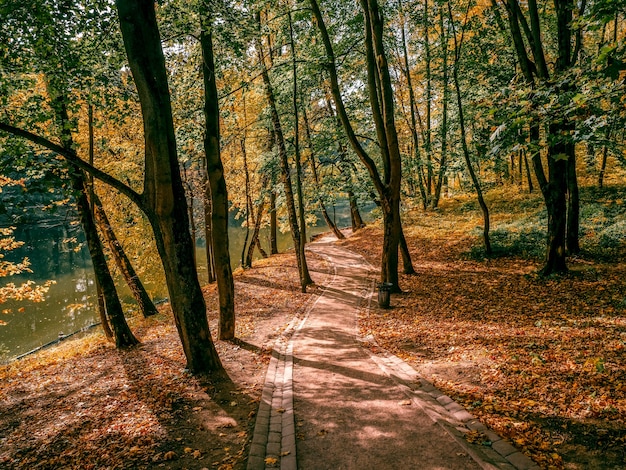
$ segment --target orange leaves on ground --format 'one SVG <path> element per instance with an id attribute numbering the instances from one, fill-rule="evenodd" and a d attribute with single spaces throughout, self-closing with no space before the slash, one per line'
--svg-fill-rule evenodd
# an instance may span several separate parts
<path id="1" fill-rule="evenodd" d="M 498 433 L 511 440 L 544 468 L 590 468 L 595 465 L 616 468 L 625 467 L 626 417 L 626 306 L 623 287 L 626 271 L 623 265 L 574 260 L 570 263 L 571 275 L 545 280 L 537 276 L 538 265 L 526 260 L 508 258 L 473 261 L 466 255 L 475 241 L 456 235 L 433 236 L 437 227 L 412 227 L 406 232 L 417 276 L 401 276 L 400 285 L 406 293 L 392 296 L 391 310 L 371 309 L 361 320 L 362 334 L 374 334 L 379 344 L 413 365 L 422 375 L 462 404 Z M 368 228 L 357 237 L 347 241 L 351 248 L 363 253 L 375 264 L 380 254 L 373 253 L 374 240 L 381 237 L 379 229 Z M 431 224 L 428 219 L 442 216 L 425 215 L 425 225 Z M 586 467 L 575 466 L 587 461 Z"/>

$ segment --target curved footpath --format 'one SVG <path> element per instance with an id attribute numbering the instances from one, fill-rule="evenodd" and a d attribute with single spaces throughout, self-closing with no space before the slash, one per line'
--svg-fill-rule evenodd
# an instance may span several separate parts
<path id="1" fill-rule="evenodd" d="M 360 308 L 370 308 L 375 271 L 363 257 L 332 243 L 335 238 L 329 235 L 309 245 L 309 250 L 328 259 L 334 267 L 334 276 L 323 292 L 308 309 L 304 318 L 295 318 L 282 336 L 277 340 L 269 366 L 246 469 L 319 470 L 449 469 L 453 470 L 486 469 L 530 470 L 539 468 L 529 459 L 484 426 L 462 407 L 424 380 L 408 364 L 388 353 L 373 353 L 367 347 L 374 339 L 358 337 L 358 313 Z M 462 435 L 471 430 L 484 432 L 492 442 L 491 446 L 469 444 Z"/>

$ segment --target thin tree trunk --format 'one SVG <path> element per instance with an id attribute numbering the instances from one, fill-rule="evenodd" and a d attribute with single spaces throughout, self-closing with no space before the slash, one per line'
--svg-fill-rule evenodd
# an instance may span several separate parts
<path id="1" fill-rule="evenodd" d="M 523 150 L 523 157 L 525 165 L 527 179 L 528 183 L 528 187 L 529 193 L 532 193 L 534 189 L 533 185 L 532 180 L 529 163 L 527 158 L 526 151 Z"/>
<path id="2" fill-rule="evenodd" d="M 261 247 L 260 243 L 259 236 L 261 225 L 265 204 L 265 198 L 259 204 L 256 217 L 254 221 L 254 228 L 246 256 L 245 261 L 244 267 L 248 268 L 252 267 L 254 248 L 258 247 L 260 253 L 265 259 L 267 255 Z"/>
<path id="3" fill-rule="evenodd" d="M 115 284 L 108 267 L 100 238 L 99 238 L 88 196 L 90 192 L 90 187 L 83 171 L 73 164 L 68 165 L 72 188 L 75 192 L 77 207 L 91 257 L 95 275 L 100 284 L 104 299 L 106 314 L 112 328 L 116 347 L 120 348 L 133 346 L 139 342 L 133 334 L 126 321 L 121 303 L 116 290 Z M 68 100 L 61 91 L 64 87 L 58 83 L 56 77 L 48 76 L 46 86 L 56 121 L 58 134 L 62 147 L 66 149 L 73 149 L 74 145 L 67 106 Z"/>
<path id="4" fill-rule="evenodd" d="M 88 190 L 84 174 L 81 170 L 72 165 L 70 169 L 73 188 L 76 192 L 77 205 L 81 218 L 81 222 L 84 228 L 88 247 L 92 258 L 93 266 L 99 280 L 105 300 L 107 315 L 110 321 L 114 335 L 116 347 L 120 348 L 133 346 L 139 343 L 129 327 L 124 316 L 123 309 L 116 290 L 114 281 L 110 273 L 89 205 L 87 196 Z"/>
<path id="5" fill-rule="evenodd" d="M 273 255 L 279 253 L 277 245 L 277 217 L 276 198 L 276 194 L 273 188 L 270 191 L 270 253 Z"/>
<path id="6" fill-rule="evenodd" d="M 448 85 L 448 31 L 444 32 L 444 23 L 443 18 L 444 14 L 443 5 L 440 9 L 439 20 L 442 37 L 443 59 L 443 75 L 442 80 L 443 92 L 442 115 L 441 140 L 441 153 L 438 176 L 436 180 L 435 192 L 431 202 L 431 208 L 436 209 L 440 200 L 442 186 L 447 167 L 447 149 L 448 119 L 449 83 Z"/>
<path id="7" fill-rule="evenodd" d="M 408 247 L 404 233 L 404 231 L 401 224 L 400 243 L 400 249 L 402 257 L 403 267 L 403 273 L 408 275 L 412 275 L 416 274 L 416 272 L 413 265 Z"/>
<path id="8" fill-rule="evenodd" d="M 304 109 L 303 113 L 303 117 L 305 128 L 305 136 L 307 141 L 307 145 L 309 149 L 309 158 L 314 181 L 316 188 L 321 188 L 320 180 L 318 175 L 315 155 L 313 150 L 310 132 L 310 128 L 306 112 Z M 345 237 L 342 232 L 338 229 L 336 225 L 330 218 L 323 200 L 322 194 L 320 190 L 317 191 L 319 205 L 324 219 L 328 227 L 335 235 L 339 239 L 344 239 Z"/>
<path id="9" fill-rule="evenodd" d="M 461 37 L 461 41 L 458 42 L 453 17 L 449 0 L 447 3 L 449 18 L 452 25 L 452 32 L 454 41 L 455 49 L 453 69 L 453 80 L 456 92 L 459 117 L 459 122 L 463 154 L 467 167 L 469 173 L 476 192 L 478 201 L 482 211 L 484 220 L 483 235 L 485 247 L 485 251 L 489 256 L 492 252 L 489 234 L 490 226 L 489 210 L 484 199 L 480 183 L 474 171 L 471 160 L 468 147 L 464 117 L 462 98 L 458 76 L 458 64 L 461 51 L 463 35 Z M 468 5 L 468 13 L 469 11 L 469 3 Z"/>
<path id="10" fill-rule="evenodd" d="M 114 336 L 107 316 L 105 303 L 103 291 L 99 281 L 97 277 L 95 277 L 96 297 L 98 312 L 103 331 L 107 340 L 112 341 L 114 340 Z"/>
<path id="11" fill-rule="evenodd" d="M 208 174 L 206 168 L 206 163 L 205 161 L 204 177 L 203 175 L 204 183 L 203 210 L 204 214 L 205 242 L 205 247 L 207 271 L 207 283 L 214 283 L 216 280 L 215 267 L 215 263 L 213 251 L 213 239 L 211 221 L 211 217 L 212 209 L 211 211 L 210 189 L 208 183 Z"/>
<path id="12" fill-rule="evenodd" d="M 576 166 L 574 143 L 570 143 L 566 144 L 571 147 L 568 151 L 567 170 L 567 193 L 568 197 L 567 206 L 567 221 L 566 244 L 567 250 L 570 255 L 580 253 L 579 235 L 580 217 L 579 218 L 580 209 L 579 190 L 577 181 Z"/>
<path id="13" fill-rule="evenodd" d="M 143 316 L 146 317 L 157 314 L 158 311 L 150 298 L 132 265 L 125 253 L 110 224 L 109 220 L 98 196 L 95 193 L 92 198 L 96 221 L 110 250 L 114 260 L 138 305 Z"/>
<path id="14" fill-rule="evenodd" d="M 95 276 L 96 298 L 96 303 L 99 317 L 106 339 L 112 341 L 113 339 L 113 333 L 107 317 L 105 301 L 101 286 L 97 276 Z M 89 102 L 88 109 L 88 123 L 89 145 L 88 151 L 89 157 L 89 162 L 93 167 L 94 161 L 94 126 L 93 105 Z M 92 216 L 94 216 L 93 195 L 94 197 L 94 180 L 92 175 L 89 175 L 88 181 L 89 187 L 89 199 Z"/>
<path id="15" fill-rule="evenodd" d="M 246 232 L 243 245 L 242 247 L 240 263 L 243 268 L 251 267 L 251 261 L 248 265 L 246 257 L 246 250 L 250 233 L 249 226 L 250 228 L 250 213 L 252 209 L 252 203 L 250 193 L 250 179 L 247 161 L 247 157 L 245 141 L 245 122 L 244 124 L 243 137 L 241 141 L 241 150 L 243 162 L 245 182 L 244 186 L 245 194 L 246 208 L 245 212 Z M 245 109 L 245 97 L 244 99 L 244 111 Z M 252 243 L 249 247 L 253 247 Z"/>
<path id="16" fill-rule="evenodd" d="M 598 187 L 603 188 L 606 171 L 608 156 L 608 146 L 605 144 L 602 151 L 602 156 L 599 174 L 598 177 Z M 606 132 L 605 138 L 607 142 L 611 135 L 611 126 L 608 126 Z"/>
<path id="17" fill-rule="evenodd" d="M 298 214 L 300 234 L 300 241 L 299 246 L 301 263 L 300 267 L 302 271 L 301 275 L 304 286 L 313 284 L 308 267 L 305 250 L 306 244 L 306 224 L 304 202 L 302 186 L 302 173 L 301 156 L 299 138 L 299 108 L 298 103 L 299 99 L 296 55 L 291 12 L 288 12 L 290 39 L 290 44 L 292 60 L 293 91 L 294 129 L 294 155 L 296 174 L 296 191 L 298 203 Z"/>
<path id="18" fill-rule="evenodd" d="M 220 153 L 220 138 L 218 96 L 216 82 L 212 40 L 212 22 L 210 16 L 211 6 L 205 2 L 205 16 L 200 39 L 203 63 L 203 76 L 205 95 L 204 111 L 206 130 L 204 142 L 204 148 L 206 156 L 209 187 L 211 192 L 212 210 L 211 224 L 219 303 L 218 339 L 223 340 L 230 340 L 235 338 L 235 320 L 234 287 L 229 249 L 228 224 L 228 197 L 223 166 Z"/>
<path id="19" fill-rule="evenodd" d="M 411 134 L 413 146 L 413 150 L 415 163 L 414 167 L 418 177 L 418 185 L 422 201 L 423 210 L 426 210 L 428 202 L 422 171 L 422 161 L 421 159 L 419 139 L 417 128 L 417 120 L 419 117 L 421 123 L 419 112 L 412 83 L 409 62 L 408 49 L 405 28 L 405 22 L 403 17 L 402 30 L 402 45 L 404 61 L 404 68 L 402 69 L 406 77 L 409 94 L 411 121 Z M 401 0 L 399 0 L 399 5 L 401 10 L 403 9 Z"/>
<path id="20" fill-rule="evenodd" d="M 432 195 L 433 169 L 432 164 L 432 120 L 431 116 L 432 112 L 432 84 L 431 61 L 431 55 L 429 35 L 429 31 L 430 23 L 428 13 L 429 4 L 428 0 L 424 0 L 424 16 L 423 21 L 424 39 L 426 78 L 426 135 L 425 148 L 427 164 L 426 185 L 426 191 L 427 199 L 424 208 L 427 208 L 430 204 L 430 199 Z"/>
<path id="21" fill-rule="evenodd" d="M 352 228 L 353 232 L 354 232 L 366 226 L 361 216 L 358 206 L 356 197 L 352 191 L 348 191 L 348 196 L 350 207 L 351 214 Z"/>
<path id="22" fill-rule="evenodd" d="M 257 51 L 262 70 L 262 76 L 265 87 L 265 93 L 270 109 L 273 132 L 279 155 L 281 164 L 281 176 L 284 188 L 287 209 L 292 238 L 297 261 L 301 287 L 302 291 L 306 292 L 307 281 L 304 277 L 304 271 L 302 266 L 304 261 L 301 257 L 300 242 L 300 229 L 298 223 L 298 217 L 295 205 L 287 151 L 272 85 L 264 58 L 260 39 L 257 37 Z"/>

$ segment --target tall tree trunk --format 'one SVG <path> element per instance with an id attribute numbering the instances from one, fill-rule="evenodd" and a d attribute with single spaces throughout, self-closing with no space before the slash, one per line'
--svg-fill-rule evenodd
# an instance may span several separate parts
<path id="1" fill-rule="evenodd" d="M 254 221 L 254 228 L 250 242 L 245 259 L 245 263 L 244 267 L 252 267 L 253 255 L 255 247 L 258 247 L 259 251 L 263 257 L 267 257 L 267 255 L 261 247 L 259 237 L 261 225 L 265 204 L 265 198 L 259 203 L 256 217 Z"/>
<path id="2" fill-rule="evenodd" d="M 298 215 L 300 234 L 300 242 L 298 246 L 300 253 L 300 267 L 302 271 L 301 277 L 305 286 L 313 283 L 308 267 L 305 250 L 306 242 L 306 224 L 304 202 L 302 186 L 302 172 L 301 157 L 299 137 L 299 99 L 296 55 L 291 12 L 288 13 L 290 40 L 290 45 L 292 60 L 293 90 L 294 131 L 294 155 L 296 174 L 296 191 L 298 203 Z"/>
<path id="3" fill-rule="evenodd" d="M 194 373 L 221 372 L 223 369 L 211 337 L 206 312 L 206 307 L 193 260 L 193 245 L 190 235 L 185 196 L 180 174 L 165 64 L 156 18 L 154 2 L 150 0 L 116 0 L 121 29 L 129 64 L 137 89 L 142 111 L 145 143 L 145 173 L 143 199 L 146 214 L 153 228 L 157 247 L 163 263 L 173 313 L 187 362 L 187 367 Z M 208 161 L 209 177 L 212 173 L 213 162 Z"/>
<path id="4" fill-rule="evenodd" d="M 400 243 L 400 251 L 402 256 L 403 268 L 403 273 L 408 275 L 412 275 L 416 274 L 416 272 L 413 265 L 408 247 L 404 233 L 404 231 L 401 224 Z"/>
<path id="5" fill-rule="evenodd" d="M 531 159 L 538 183 L 545 201 L 548 219 L 546 261 L 541 271 L 544 276 L 556 273 L 563 273 L 567 271 L 566 261 L 567 189 L 567 169 L 568 149 L 562 133 L 567 134 L 567 124 L 551 122 L 548 127 L 549 133 L 553 138 L 548 145 L 548 178 L 546 177 L 541 160 L 540 149 L 540 132 L 539 123 L 533 121 L 530 125 L 530 142 L 534 152 Z M 511 35 L 521 70 L 529 86 L 535 87 L 535 74 L 540 81 L 546 81 L 550 79 L 543 47 L 538 8 L 536 0 L 529 0 L 528 5 L 530 23 L 529 27 L 517 0 L 505 0 Z M 557 16 L 558 56 L 555 67 L 557 73 L 569 68 L 571 60 L 571 34 L 570 28 L 572 8 L 572 0 L 555 0 Z M 535 62 L 530 60 L 522 35 L 523 28 Z"/>
<path id="6" fill-rule="evenodd" d="M 309 152 L 309 158 L 314 181 L 316 188 L 321 188 L 320 180 L 318 175 L 315 155 L 313 149 L 309 123 L 307 116 L 306 110 L 303 110 L 303 118 L 305 130 L 305 135 Z M 341 231 L 337 227 L 335 223 L 330 219 L 322 196 L 322 192 L 318 189 L 317 193 L 319 205 L 324 219 L 329 228 L 338 239 L 344 239 L 345 237 Z"/>
<path id="7" fill-rule="evenodd" d="M 70 169 L 73 188 L 76 192 L 77 204 L 95 272 L 100 283 L 105 301 L 107 315 L 113 330 L 116 348 L 129 347 L 139 343 L 129 327 L 124 316 L 123 309 L 116 290 L 114 281 L 109 270 L 89 204 L 87 196 L 88 188 L 84 174 L 81 170 L 71 164 Z"/>
<path id="8" fill-rule="evenodd" d="M 444 17 L 443 5 L 440 9 L 439 21 L 442 37 L 443 75 L 442 80 L 443 93 L 442 114 L 441 141 L 441 154 L 439 164 L 439 170 L 436 182 L 435 191 L 431 203 L 433 209 L 437 208 L 440 200 L 441 191 L 447 168 L 447 145 L 448 123 L 448 104 L 450 92 L 449 93 L 448 74 L 448 33 L 447 28 L 444 33 L 444 26 L 443 15 Z"/>
<path id="9" fill-rule="evenodd" d="M 469 152 L 464 117 L 464 111 L 458 75 L 459 61 L 462 45 L 463 31 L 459 42 L 454 23 L 450 2 L 448 0 L 447 4 L 450 23 L 452 24 L 452 32 L 455 48 L 453 70 L 453 79 L 456 92 L 462 146 L 464 159 L 473 184 L 476 192 L 478 201 L 482 211 L 484 223 L 483 232 L 483 236 L 485 247 L 485 251 L 489 256 L 492 252 L 489 234 L 490 228 L 490 220 L 488 208 L 484 199 L 481 186 L 477 176 L 474 171 Z M 468 3 L 468 13 L 470 7 Z"/>
<path id="10" fill-rule="evenodd" d="M 420 147 L 418 132 L 418 117 L 421 121 L 413 87 L 409 62 L 409 58 L 406 34 L 405 20 L 403 17 L 401 30 L 402 38 L 402 47 L 404 62 L 403 72 L 407 81 L 407 86 L 409 93 L 409 100 L 411 120 L 410 124 L 413 149 L 414 164 L 415 172 L 418 177 L 418 186 L 422 200 L 422 204 L 424 211 L 427 207 L 428 199 L 424 182 L 422 170 L 423 165 L 421 160 Z M 399 0 L 399 7 L 403 11 L 401 0 Z"/>
<path id="11" fill-rule="evenodd" d="M 106 314 L 112 328 L 116 347 L 120 348 L 133 346 L 138 343 L 126 321 L 121 303 L 116 290 L 115 284 L 108 267 L 100 239 L 98 235 L 91 206 L 88 198 L 90 187 L 83 171 L 73 164 L 69 164 L 68 168 L 82 227 L 83 227 L 95 274 L 101 288 L 105 306 Z M 74 149 L 74 143 L 71 132 L 71 126 L 67 106 L 69 100 L 62 91 L 65 87 L 54 76 L 46 76 L 47 88 L 55 118 L 60 142 L 64 149 Z M 106 324 L 102 324 L 106 335 Z"/>
<path id="12" fill-rule="evenodd" d="M 96 298 L 98 313 L 105 337 L 110 341 L 114 341 L 114 335 L 112 330 L 110 324 L 109 320 L 107 316 L 105 300 L 103 291 L 97 276 L 95 276 Z"/>
<path id="13" fill-rule="evenodd" d="M 219 111 L 211 30 L 213 25 L 210 16 L 211 7 L 208 3 L 204 3 L 206 16 L 203 24 L 200 38 L 203 62 L 203 75 L 205 95 L 204 112 L 206 129 L 204 143 L 204 148 L 206 156 L 209 187 L 211 192 L 212 210 L 211 224 L 219 303 L 218 338 L 222 340 L 232 340 L 235 336 L 235 320 L 234 287 L 229 249 L 228 224 L 228 196 L 220 150 Z"/>
<path id="14" fill-rule="evenodd" d="M 158 311 L 146 291 L 142 283 L 123 249 L 112 228 L 98 196 L 93 193 L 93 204 L 96 221 L 110 250 L 114 260 L 138 305 L 143 316 L 146 317 L 157 314 Z"/>
<path id="15" fill-rule="evenodd" d="M 246 232 L 242 248 L 240 261 L 241 265 L 244 269 L 252 266 L 247 264 L 246 255 L 246 250 L 250 234 L 250 213 L 252 209 L 252 203 L 250 193 L 250 181 L 245 141 L 245 122 L 244 124 L 243 137 L 241 141 L 241 153 L 243 158 L 244 176 L 245 182 L 244 186 L 246 206 L 245 212 Z M 244 102 L 244 110 L 245 108 L 245 100 Z"/>
<path id="16" fill-rule="evenodd" d="M 203 209 L 204 215 L 205 243 L 205 247 L 207 271 L 207 282 L 212 283 L 216 281 L 215 267 L 215 263 L 213 251 L 213 241 L 211 215 L 212 211 L 211 206 L 211 202 L 210 189 L 208 185 L 208 174 L 205 166 L 204 177 L 203 175 L 204 185 Z"/>
<path id="17" fill-rule="evenodd" d="M 257 38 L 257 51 L 262 70 L 262 76 L 265 87 L 265 94 L 269 105 L 275 143 L 278 149 L 281 165 L 281 177 L 284 189 L 289 222 L 298 266 L 301 288 L 303 292 L 306 292 L 307 281 L 304 276 L 303 263 L 304 261 L 301 256 L 300 243 L 300 228 L 298 224 L 298 217 L 295 205 L 292 183 L 290 175 L 291 172 L 281 123 L 272 86 L 264 57 L 260 39 Z"/>
<path id="18" fill-rule="evenodd" d="M 428 12 L 429 5 L 428 0 L 424 0 L 424 15 L 423 19 L 424 39 L 426 84 L 426 124 L 425 149 L 427 165 L 426 182 L 426 192 L 427 198 L 424 205 L 424 209 L 430 205 L 430 199 L 432 195 L 433 170 L 432 163 L 432 84 L 431 61 L 431 55 L 429 33 L 430 22 Z"/>
<path id="19" fill-rule="evenodd" d="M 357 199 L 353 191 L 348 191 L 348 197 L 350 206 L 351 218 L 351 222 L 353 233 L 362 228 L 366 225 L 363 220 L 357 204 Z"/>
<path id="20" fill-rule="evenodd" d="M 316 0 L 309 0 L 325 47 L 328 62 L 327 69 L 330 75 L 330 85 L 337 112 L 350 143 L 359 158 L 367 169 L 380 199 L 383 216 L 384 234 L 381 261 L 381 280 L 392 284 L 392 290 L 398 292 L 400 288 L 398 282 L 398 248 L 400 237 L 400 202 L 401 162 L 394 116 L 393 94 L 387 61 L 383 45 L 382 23 L 377 2 L 373 0 L 360 0 L 365 19 L 365 40 L 367 55 L 368 83 L 369 97 L 380 146 L 386 148 L 382 151 L 383 161 L 383 178 L 374 161 L 363 148 L 352 127 L 345 108 L 339 87 L 335 58 L 331 40 L 318 4 Z M 375 88 L 380 85 L 380 90 Z"/>
<path id="21" fill-rule="evenodd" d="M 574 143 L 571 142 L 566 144 L 572 148 L 568 148 L 567 173 L 567 194 L 568 198 L 567 205 L 567 217 L 566 244 L 567 250 L 569 254 L 578 254 L 580 251 L 579 236 L 579 229 L 580 221 L 579 217 L 580 209 L 579 191 L 576 172 L 576 160 L 575 156 Z"/>
<path id="22" fill-rule="evenodd" d="M 526 172 L 527 179 L 528 183 L 528 187 L 529 193 L 532 193 L 534 189 L 528 160 L 527 156 L 526 151 L 523 150 L 523 156 Z"/>
<path id="23" fill-rule="evenodd" d="M 105 301 L 101 286 L 97 276 L 95 276 L 96 300 L 97 309 L 100 320 L 105 336 L 109 341 L 113 341 L 113 333 L 107 317 Z M 88 150 L 89 158 L 89 162 L 93 167 L 94 161 L 94 126 L 93 105 L 89 102 L 88 109 L 88 122 L 89 146 Z M 94 197 L 94 180 L 92 175 L 90 175 L 88 180 L 89 188 L 89 199 L 92 216 L 94 216 L 93 195 Z"/>
<path id="24" fill-rule="evenodd" d="M 270 254 L 274 255 L 279 253 L 277 243 L 277 215 L 276 198 L 276 194 L 273 186 L 270 191 Z"/>

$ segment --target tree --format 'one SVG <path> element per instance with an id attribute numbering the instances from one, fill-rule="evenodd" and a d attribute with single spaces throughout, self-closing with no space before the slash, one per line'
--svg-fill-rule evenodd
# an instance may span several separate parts
<path id="1" fill-rule="evenodd" d="M 383 166 L 382 178 L 375 162 L 362 146 L 350 122 L 339 86 L 335 55 L 330 37 L 320 9 L 316 0 L 311 0 L 311 7 L 325 48 L 327 61 L 325 67 L 330 77 L 331 90 L 337 112 L 352 147 L 367 169 L 378 194 L 383 214 L 384 234 L 381 262 L 381 281 L 392 283 L 394 292 L 400 291 L 398 280 L 398 251 L 401 233 L 400 208 L 401 160 L 394 114 L 393 90 L 383 42 L 383 26 L 378 4 L 376 0 L 361 0 L 361 7 L 364 17 L 368 94 Z"/>
<path id="2" fill-rule="evenodd" d="M 548 123 L 547 177 L 542 164 L 540 150 L 540 124 L 536 120 L 530 124 L 530 132 L 533 167 L 546 204 L 548 215 L 547 246 L 546 261 L 542 271 L 543 275 L 566 272 L 566 236 L 568 232 L 573 251 L 578 250 L 578 193 L 575 172 L 575 148 L 571 136 L 574 129 L 574 122 L 567 118 L 563 119 L 555 116 Z M 533 89 L 543 86 L 552 87 L 552 93 L 561 94 L 564 100 L 571 99 L 573 84 L 566 74 L 577 58 L 572 54 L 572 24 L 574 5 L 573 0 L 554 0 L 557 36 L 555 65 L 552 74 L 549 70 L 537 1 L 533 0 L 528 2 L 528 22 L 518 0 L 503 0 L 509 23 L 509 29 L 514 45 L 521 71 L 528 85 Z M 570 210 L 568 218 L 568 193 L 570 197 Z M 555 80 L 558 76 L 560 83 Z M 525 36 L 528 46 L 524 41 Z"/>
<path id="3" fill-rule="evenodd" d="M 164 60 L 153 2 L 149 0 L 116 0 L 121 30 L 129 63 L 137 89 L 142 110 L 145 144 L 145 164 L 144 191 L 139 200 L 153 228 L 158 249 L 162 259 L 169 293 L 176 324 L 186 357 L 188 369 L 196 373 L 222 371 L 222 366 L 212 341 L 206 315 L 206 306 L 198 280 L 193 254 L 194 244 L 190 236 L 185 194 L 179 170 L 170 101 Z"/>
<path id="4" fill-rule="evenodd" d="M 294 198 L 289 160 L 281 120 L 278 111 L 274 91 L 265 60 L 261 39 L 257 37 L 256 46 L 258 58 L 261 68 L 261 74 L 263 79 L 266 97 L 269 107 L 273 129 L 273 134 L 280 159 L 281 169 L 281 179 L 283 186 L 286 202 L 291 233 L 297 260 L 300 279 L 301 290 L 306 293 L 306 286 L 312 283 L 306 263 L 306 258 L 301 246 L 301 240 L 300 229 Z M 257 20 L 260 28 L 260 14 L 257 12 Z"/>
<path id="5" fill-rule="evenodd" d="M 204 111 L 206 131 L 204 141 L 208 178 L 208 189 L 210 189 L 211 209 L 211 240 L 219 298 L 219 317 L 218 338 L 223 340 L 234 339 L 235 333 L 234 285 L 230 261 L 228 231 L 228 196 L 223 166 L 220 155 L 219 111 L 211 28 L 211 17 L 209 4 L 204 2 L 203 7 L 204 19 L 200 39 L 202 52 L 203 76 L 205 95 Z"/>

